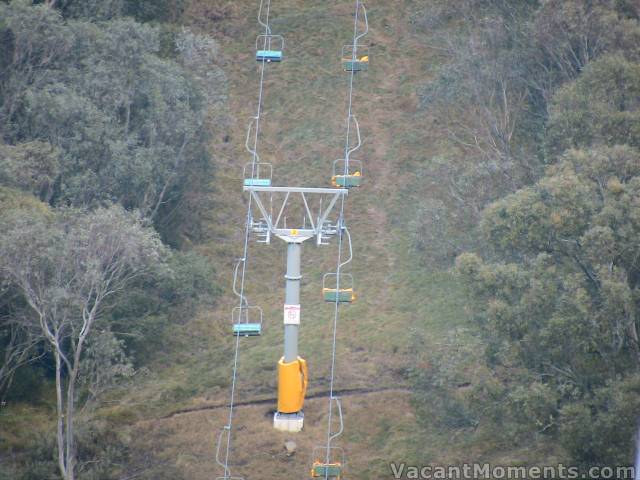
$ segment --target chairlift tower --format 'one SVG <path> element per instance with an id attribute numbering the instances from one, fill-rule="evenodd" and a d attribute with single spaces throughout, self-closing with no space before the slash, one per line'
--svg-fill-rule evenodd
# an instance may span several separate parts
<path id="1" fill-rule="evenodd" d="M 330 237 L 338 233 L 341 227 L 339 218 L 332 223 L 330 219 L 331 214 L 338 200 L 349 194 L 347 188 L 310 188 L 263 186 L 255 185 L 255 181 L 245 181 L 244 191 L 249 193 L 256 205 L 260 215 L 256 222 L 252 217 L 251 223 L 252 231 L 258 235 L 263 243 L 270 243 L 271 236 L 277 237 L 287 243 L 287 256 L 285 280 L 284 329 L 284 354 L 278 364 L 278 407 L 274 417 L 274 428 L 285 432 L 299 432 L 303 427 L 303 407 L 308 381 L 306 362 L 298 353 L 298 337 L 301 316 L 300 297 L 302 243 L 314 238 L 317 245 L 326 245 Z M 286 211 L 295 197 L 302 201 L 302 215 L 297 225 L 287 225 Z M 276 215 L 273 215 L 274 196 L 283 197 Z"/>

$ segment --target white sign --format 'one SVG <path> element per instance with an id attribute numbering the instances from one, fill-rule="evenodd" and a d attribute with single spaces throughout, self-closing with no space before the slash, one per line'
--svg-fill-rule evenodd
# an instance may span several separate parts
<path id="1" fill-rule="evenodd" d="M 300 305 L 284 305 L 284 325 L 300 325 L 300 315 L 301 309 Z"/>

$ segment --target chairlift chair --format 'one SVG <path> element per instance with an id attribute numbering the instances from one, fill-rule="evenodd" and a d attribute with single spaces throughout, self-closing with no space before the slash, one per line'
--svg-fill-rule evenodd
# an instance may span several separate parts
<path id="1" fill-rule="evenodd" d="M 343 274 L 341 273 L 339 277 L 334 273 L 326 273 L 323 278 L 323 285 L 322 289 L 323 297 L 326 302 L 352 303 L 356 298 L 353 286 L 353 276 L 350 274 Z"/>
<path id="2" fill-rule="evenodd" d="M 329 454 L 327 454 L 327 447 L 317 447 L 313 449 L 312 462 L 311 477 L 315 478 L 335 480 L 340 480 L 342 477 L 342 473 L 344 466 L 344 452 L 342 448 L 336 447 L 328 447 Z"/>
<path id="3" fill-rule="evenodd" d="M 255 336 L 259 336 L 262 334 L 263 312 L 260 307 L 252 306 L 243 306 L 241 307 L 235 307 L 232 311 L 233 333 L 234 336 L 242 336 L 246 337 Z"/>
<path id="4" fill-rule="evenodd" d="M 260 62 L 280 62 L 283 60 L 284 38 L 280 35 L 259 35 L 256 40 L 256 60 Z"/>
<path id="5" fill-rule="evenodd" d="M 362 185 L 363 175 L 362 162 L 357 160 L 349 160 L 347 165 L 347 161 L 343 159 L 334 160 L 333 167 L 333 172 L 331 180 L 332 186 L 342 188 L 347 188 L 358 187 Z"/>
<path id="6" fill-rule="evenodd" d="M 344 72 L 350 72 L 367 71 L 369 64 L 369 51 L 368 46 L 362 45 L 357 45 L 354 52 L 354 45 L 344 45 L 342 49 L 342 64 Z"/>
<path id="7" fill-rule="evenodd" d="M 243 172 L 244 186 L 249 186 L 270 187 L 272 183 L 273 168 L 271 164 L 267 163 L 255 162 L 257 163 L 249 163 L 245 165 Z"/>

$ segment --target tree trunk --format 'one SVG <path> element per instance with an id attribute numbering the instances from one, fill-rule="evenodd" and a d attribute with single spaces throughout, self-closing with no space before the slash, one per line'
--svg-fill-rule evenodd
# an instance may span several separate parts
<path id="1" fill-rule="evenodd" d="M 67 386 L 66 421 L 66 430 L 65 434 L 66 448 L 66 456 L 67 476 L 65 480 L 75 480 L 76 453 L 74 437 L 75 396 L 75 387 L 78 375 L 84 342 L 92 326 L 99 303 L 97 299 L 92 309 L 86 315 L 83 311 L 83 327 L 74 350 L 72 369 L 70 367 Z"/>
<path id="2" fill-rule="evenodd" d="M 74 400 L 75 392 L 75 385 L 77 377 L 79 364 L 75 361 L 74 367 L 70 373 L 68 380 L 67 391 L 66 418 L 66 430 L 65 434 L 66 450 L 66 454 L 67 476 L 65 480 L 74 480 L 75 476 L 74 473 L 76 461 L 75 454 L 74 431 L 74 424 L 73 426 L 75 402 Z"/>
<path id="3" fill-rule="evenodd" d="M 54 346 L 54 353 L 56 365 L 56 389 L 57 411 L 57 429 L 56 433 L 58 452 L 58 465 L 63 479 L 68 480 L 65 458 L 64 425 L 64 409 L 62 393 L 61 362 L 60 352 L 56 346 Z"/>

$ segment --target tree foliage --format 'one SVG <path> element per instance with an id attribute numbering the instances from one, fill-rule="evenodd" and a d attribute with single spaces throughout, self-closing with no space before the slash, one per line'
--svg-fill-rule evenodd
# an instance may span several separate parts
<path id="1" fill-rule="evenodd" d="M 592 62 L 575 82 L 566 85 L 557 92 L 550 107 L 551 113 L 548 129 L 548 144 L 551 152 L 560 153 L 569 148 L 602 144 L 628 144 L 638 147 L 640 140 L 640 64 L 626 60 L 623 56 L 613 55 Z"/>
<path id="2" fill-rule="evenodd" d="M 640 310 L 640 130 L 638 126 L 640 13 L 635 2 L 601 0 L 592 2 L 547 0 L 540 2 L 435 2 L 439 16 L 431 27 L 451 29 L 461 16 L 468 20 L 458 35 L 446 35 L 440 45 L 444 60 L 440 72 L 423 90 L 424 107 L 444 116 L 442 133 L 449 141 L 446 153 L 430 160 L 434 188 L 421 207 L 428 212 L 422 217 L 440 228 L 426 227 L 431 236 L 417 234 L 417 247 L 434 252 L 458 252 L 455 269 L 466 288 L 473 323 L 452 342 L 465 355 L 427 353 L 428 369 L 415 369 L 416 399 L 431 399 L 429 407 L 417 402 L 421 415 L 448 430 L 473 428 L 477 438 L 506 438 L 508 442 L 531 442 L 535 439 L 560 444 L 570 460 L 584 466 L 628 464 L 632 456 L 637 419 Z M 494 120 L 508 113 L 514 122 L 511 136 Z M 508 148 L 479 148 L 483 145 Z"/>
<path id="3" fill-rule="evenodd" d="M 212 208 L 209 191 L 213 170 L 213 156 L 208 143 L 220 117 L 225 98 L 225 79 L 220 69 L 211 63 L 218 47 L 212 39 L 162 22 L 178 21 L 186 5 L 182 0 L 144 1 L 13 0 L 0 2 L 0 223 L 0 359 L 0 400 L 41 402 L 39 395 L 55 394 L 57 417 L 55 434 L 25 457 L 24 478 L 55 478 L 55 467 L 64 478 L 108 478 L 125 473 L 116 465 L 129 455 L 126 441 L 107 427 L 93 424 L 93 407 L 99 407 L 106 391 L 155 360 L 164 346 L 166 326 L 187 320 L 216 293 L 211 264 L 194 250 L 178 250 L 202 238 L 202 225 Z M 111 445 L 91 440 L 92 432 Z M 55 449 L 56 465 L 47 460 Z"/>
<path id="4" fill-rule="evenodd" d="M 150 266 L 161 261 L 162 245 L 155 233 L 144 227 L 137 218 L 116 206 L 86 214 L 78 214 L 72 211 L 63 211 L 47 222 L 22 214 L 5 220 L 6 229 L 0 237 L 0 269 L 9 282 L 17 288 L 28 305 L 31 313 L 26 320 L 39 327 L 54 356 L 56 369 L 57 437 L 58 465 L 64 480 L 75 479 L 77 459 L 74 428 L 77 393 L 76 389 L 83 373 L 89 385 L 88 393 L 95 397 L 97 389 L 104 387 L 104 378 L 126 373 L 122 368 L 115 368 L 113 363 L 122 364 L 123 354 L 116 339 L 109 340 L 108 327 L 99 335 L 93 335 L 104 313 L 124 288 Z M 103 355 L 96 358 L 96 348 Z"/>
<path id="5" fill-rule="evenodd" d="M 476 422 L 491 430 L 495 424 L 511 438 L 538 433 L 560 440 L 574 461 L 586 466 L 624 464 L 632 457 L 637 402 L 631 400 L 637 388 L 637 371 L 640 366 L 638 327 L 640 323 L 640 247 L 636 239 L 640 233 L 640 151 L 628 145 L 567 151 L 540 180 L 488 206 L 482 213 L 481 229 L 494 261 L 486 261 L 474 253 L 465 253 L 457 258 L 456 269 L 467 288 L 479 341 L 484 345 L 484 366 L 497 377 L 491 381 L 487 370 L 470 375 L 464 359 L 434 357 L 435 370 L 428 374 L 441 382 L 417 383 L 425 394 L 442 398 L 438 418 L 452 418 L 452 407 L 468 424 L 449 426 L 458 429 Z M 462 396 L 456 387 L 461 381 L 445 377 L 446 372 L 458 372 L 470 387 Z"/>
<path id="6" fill-rule="evenodd" d="M 435 74 L 421 89 L 422 109 L 440 143 L 438 155 L 427 160 L 424 170 L 429 173 L 419 183 L 429 185 L 418 213 L 423 217 L 424 228 L 416 225 L 417 236 L 440 229 L 431 219 L 447 217 L 447 235 L 431 243 L 425 254 L 427 261 L 438 264 L 441 258 L 453 259 L 451 253 L 481 247 L 482 241 L 477 229 L 483 208 L 504 195 L 531 184 L 543 175 L 546 166 L 567 149 L 603 143 L 636 145 L 637 62 L 639 58 L 640 23 L 634 3 L 611 0 L 584 1 L 500 1 L 481 2 L 459 0 L 451 2 L 431 2 L 423 11 L 423 26 L 428 27 L 430 46 L 440 55 L 441 63 Z"/>
<path id="7" fill-rule="evenodd" d="M 204 191 L 208 188 L 203 180 L 210 171 L 210 155 L 206 146 L 208 131 L 206 124 L 207 100 L 194 77 L 187 73 L 179 63 L 159 56 L 160 44 L 158 30 L 128 19 L 116 19 L 104 24 L 64 20 L 57 11 L 43 6 L 32 7 L 19 1 L 0 7 L 4 25 L 2 33 L 10 49 L 0 82 L 0 134 L 16 151 L 5 157 L 10 166 L 20 165 L 19 152 L 36 142 L 42 151 L 49 150 L 48 189 L 45 199 L 53 205 L 85 206 L 116 202 L 129 209 L 140 209 L 161 228 L 167 226 L 168 216 L 183 208 L 187 218 L 192 214 L 185 204 L 187 185 L 191 191 Z M 166 230 L 165 237 L 173 239 Z"/>

